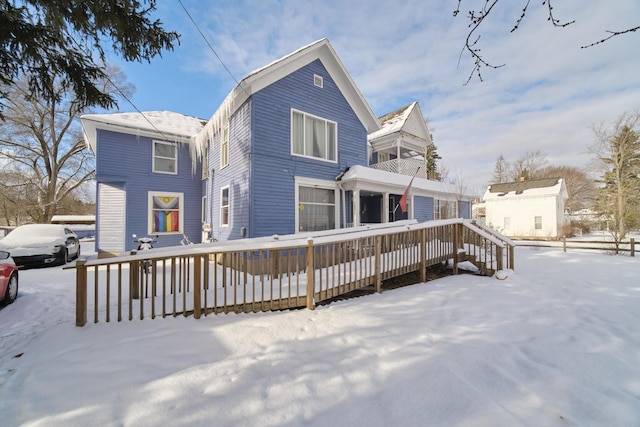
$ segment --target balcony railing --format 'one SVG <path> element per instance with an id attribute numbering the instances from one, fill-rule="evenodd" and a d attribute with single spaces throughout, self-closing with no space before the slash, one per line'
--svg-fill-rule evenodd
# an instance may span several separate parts
<path id="1" fill-rule="evenodd" d="M 374 164 L 370 164 L 369 167 L 376 169 L 405 175 L 414 176 L 421 178 L 428 179 L 424 160 L 412 159 L 395 159 L 387 161 L 381 162 Z"/>

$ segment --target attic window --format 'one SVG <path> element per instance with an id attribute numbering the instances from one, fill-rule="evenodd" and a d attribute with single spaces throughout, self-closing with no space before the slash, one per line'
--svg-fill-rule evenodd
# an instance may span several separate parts
<path id="1" fill-rule="evenodd" d="M 323 77 L 316 74 L 314 74 L 314 85 L 320 88 L 323 88 Z"/>

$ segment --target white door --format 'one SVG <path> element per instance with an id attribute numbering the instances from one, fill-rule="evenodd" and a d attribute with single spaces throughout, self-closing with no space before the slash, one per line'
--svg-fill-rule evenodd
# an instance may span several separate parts
<path id="1" fill-rule="evenodd" d="M 124 184 L 112 184 L 98 183 L 98 207 L 97 230 L 97 251 L 102 252 L 121 253 L 125 251 L 125 195 Z"/>

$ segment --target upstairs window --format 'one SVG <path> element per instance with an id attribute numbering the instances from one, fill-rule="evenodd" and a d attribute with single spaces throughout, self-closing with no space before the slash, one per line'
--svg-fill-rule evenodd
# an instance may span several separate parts
<path id="1" fill-rule="evenodd" d="M 153 141 L 153 152 L 152 169 L 154 173 L 177 174 L 177 160 L 178 154 L 177 145 L 174 143 L 170 143 L 158 141 Z"/>
<path id="2" fill-rule="evenodd" d="M 314 158 L 332 162 L 336 162 L 337 143 L 336 128 L 336 123 L 317 117 L 297 111 L 292 111 L 292 139 L 291 144 L 292 150 L 292 154 L 301 156 Z"/>
<path id="3" fill-rule="evenodd" d="M 229 161 L 229 126 L 227 125 L 222 129 L 222 134 L 220 152 L 220 169 L 224 168 L 228 165 Z"/>

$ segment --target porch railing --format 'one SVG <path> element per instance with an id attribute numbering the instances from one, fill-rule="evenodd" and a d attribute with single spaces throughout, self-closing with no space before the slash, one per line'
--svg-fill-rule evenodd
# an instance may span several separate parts
<path id="1" fill-rule="evenodd" d="M 395 159 L 368 165 L 371 168 L 411 176 L 415 175 L 419 178 L 429 179 L 427 173 L 424 160 L 413 159 L 409 158 L 410 159 Z"/>
<path id="2" fill-rule="evenodd" d="M 426 281 L 426 268 L 452 259 L 454 275 L 458 273 L 458 262 L 470 259 L 487 275 L 504 268 L 513 268 L 513 248 L 508 240 L 467 220 L 454 219 L 421 223 L 410 221 L 321 232 L 314 235 L 293 235 L 157 249 L 109 259 L 80 260 L 68 268 L 76 268 L 76 326 L 84 326 L 90 316 L 96 324 L 101 320 L 106 322 L 182 315 L 197 318 L 217 313 L 266 311 L 299 308 L 313 309 L 320 302 L 369 286 L 379 293 L 384 280 L 416 271 L 420 271 L 420 281 Z M 143 261 L 150 261 L 152 267 L 145 271 Z"/>

